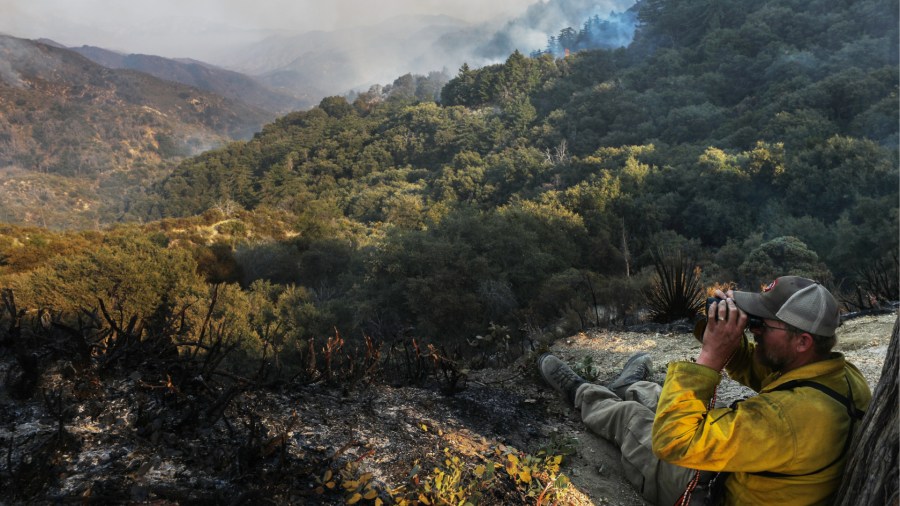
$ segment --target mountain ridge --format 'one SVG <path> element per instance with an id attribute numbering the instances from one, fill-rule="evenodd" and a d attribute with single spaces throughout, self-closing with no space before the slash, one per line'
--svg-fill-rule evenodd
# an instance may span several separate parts
<path id="1" fill-rule="evenodd" d="M 104 67 L 71 50 L 16 37 L 0 36 L 0 166 L 15 170 L 4 170 L 0 176 L 0 188 L 5 196 L 0 203 L 2 214 L 13 222 L 21 221 L 47 225 L 53 220 L 25 220 L 37 207 L 46 216 L 57 215 L 69 226 L 94 226 L 105 205 L 118 206 L 127 195 L 139 192 L 159 173 L 168 170 L 183 157 L 222 145 L 231 140 L 249 138 L 274 117 L 273 113 L 183 84 L 166 81 L 139 71 Z M 70 182 L 65 186 L 49 176 L 68 177 Z M 80 195 L 74 201 L 67 196 L 72 190 Z"/>
<path id="2" fill-rule="evenodd" d="M 8 132 L 12 129 L 24 132 L 30 125 L 23 113 L 46 113 L 52 115 L 54 106 L 88 108 L 113 114 L 119 112 L 139 116 L 153 109 L 162 123 L 170 122 L 171 133 L 187 141 L 193 131 L 204 138 L 217 138 L 222 140 L 248 138 L 274 116 L 269 113 L 183 84 L 166 81 L 142 72 L 126 69 L 111 69 L 104 67 L 73 51 L 13 37 L 0 37 L 0 49 L 3 55 L 4 67 L 0 77 L 4 86 L 2 105 L 7 118 L 2 125 Z M 6 150 L 5 164 L 14 161 L 16 155 Z M 78 117 L 92 124 L 89 118 Z"/>
<path id="3" fill-rule="evenodd" d="M 133 53 L 126 54 L 94 46 L 84 46 L 69 48 L 99 64 L 112 69 L 126 69 L 140 71 L 164 80 L 180 83 L 217 94 L 229 99 L 242 102 L 272 113 L 282 114 L 301 108 L 306 105 L 294 96 L 271 89 L 252 77 L 241 73 L 225 69 L 212 64 L 187 58 L 174 59 L 159 56 Z"/>

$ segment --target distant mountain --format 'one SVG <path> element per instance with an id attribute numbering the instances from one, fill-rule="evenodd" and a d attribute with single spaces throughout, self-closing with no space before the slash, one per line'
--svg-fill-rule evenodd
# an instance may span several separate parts
<path id="1" fill-rule="evenodd" d="M 254 107 L 185 85 L 160 79 L 141 72 L 110 69 L 95 63 L 72 51 L 14 37 L 0 36 L 0 166 L 16 164 L 28 169 L 59 173 L 87 173 L 120 168 L 136 157 L 169 158 L 178 154 L 189 154 L 232 139 L 248 138 L 275 115 Z"/>
<path id="2" fill-rule="evenodd" d="M 119 52 L 92 46 L 85 46 L 67 48 L 76 52 L 99 64 L 109 68 L 118 69 L 128 68 L 125 64 L 126 54 Z M 131 69 L 134 70 L 142 70 L 140 69 Z"/>
<path id="3" fill-rule="evenodd" d="M 125 54 L 93 46 L 80 46 L 72 50 L 103 66 L 114 69 L 128 69 L 143 72 L 164 80 L 176 82 L 214 93 L 236 101 L 241 101 L 264 110 L 281 114 L 310 106 L 290 94 L 273 90 L 251 77 L 240 73 L 220 68 L 207 63 L 189 59 L 173 59 L 150 55 L 136 54 Z"/>
<path id="4" fill-rule="evenodd" d="M 45 38 L 38 38 L 40 39 L 35 39 L 35 42 L 37 42 L 50 46 L 60 48 L 65 50 L 66 46 L 55 41 L 51 39 Z M 0 35 L 7 35 L 5 34 L 4 34 L 0 33 Z"/>
<path id="5" fill-rule="evenodd" d="M 98 64 L 73 51 L 34 41 L 0 35 L 0 220 L 54 226 L 83 226 L 85 221 L 93 223 L 110 221 L 100 210 L 101 204 L 109 206 L 111 199 L 120 201 L 130 192 L 139 191 L 154 178 L 172 168 L 182 158 L 239 139 L 248 139 L 274 118 L 274 114 L 222 96 L 132 70 L 115 70 Z M 41 211 L 41 220 L 29 218 L 37 210 Z M 65 216 L 65 223 L 56 222 L 51 216 Z"/>

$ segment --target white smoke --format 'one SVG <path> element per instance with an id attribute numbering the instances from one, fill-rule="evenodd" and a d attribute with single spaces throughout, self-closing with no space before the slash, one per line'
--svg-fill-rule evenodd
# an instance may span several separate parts
<path id="1" fill-rule="evenodd" d="M 376 24 L 400 15 L 449 15 L 465 21 L 474 23 L 522 12 L 533 0 L 387 0 L 383 1 L 355 0 L 158 0 L 151 2 L 123 2 L 112 0 L 0 0 L 0 31 L 21 38 L 50 38 L 69 46 L 89 45 L 131 53 L 151 54 L 167 57 L 190 57 L 206 61 L 226 49 L 257 42 L 272 35 L 294 35 L 311 31 L 334 31 L 359 26 Z"/>
<path id="2" fill-rule="evenodd" d="M 9 85 L 18 88 L 23 88 L 25 85 L 20 76 L 11 66 L 10 62 L 4 59 L 0 59 L 0 80 Z"/>
<path id="3" fill-rule="evenodd" d="M 9 85 L 18 88 L 23 88 L 27 85 L 19 73 L 13 67 L 13 63 L 23 58 L 28 58 L 28 52 L 24 47 L 22 42 L 18 39 L 10 37 L 0 37 L 0 80 Z M 40 62 L 35 62 L 36 66 Z"/>
<path id="4" fill-rule="evenodd" d="M 635 0 L 548 0 L 535 3 L 528 7 L 524 14 L 511 20 L 488 41 L 477 48 L 476 55 L 486 59 L 498 61 L 504 59 L 515 50 L 526 53 L 545 49 L 549 36 L 555 35 L 564 28 L 580 29 L 585 21 L 595 16 L 605 20 L 617 20 L 618 15 L 634 5 Z M 631 35 L 633 35 L 633 23 L 631 23 Z M 630 37 L 625 43 L 630 42 Z"/>

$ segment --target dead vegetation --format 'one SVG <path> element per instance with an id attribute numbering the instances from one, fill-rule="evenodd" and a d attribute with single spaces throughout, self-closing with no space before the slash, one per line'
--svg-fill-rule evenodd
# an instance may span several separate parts
<path id="1" fill-rule="evenodd" d="M 367 339 L 347 343 L 340 335 L 309 343 L 290 358 L 301 365 L 289 368 L 277 346 L 278 329 L 270 329 L 268 350 L 249 363 L 226 328 L 211 324 L 194 339 L 180 333 L 180 311 L 147 319 L 124 315 L 104 306 L 72 316 L 18 308 L 13 293 L 5 291 L 0 331 L 0 501 L 5 504 L 60 503 L 254 504 L 438 504 L 466 498 L 477 504 L 616 504 L 634 506 L 645 504 L 620 475 L 617 449 L 586 432 L 572 412 L 536 377 L 532 354 L 507 354 L 496 367 L 467 371 L 453 353 L 419 341 L 382 343 Z M 551 349 L 598 383 L 610 380 L 630 354 L 641 349 L 653 355 L 657 381 L 667 361 L 692 358 L 697 342 L 679 326 L 653 326 L 636 331 L 589 332 L 555 342 Z M 864 317 L 844 324 L 845 353 L 875 382 L 884 356 L 891 315 Z"/>
<path id="2" fill-rule="evenodd" d="M 185 339 L 183 311 L 156 317 L 152 320 L 118 314 L 102 303 L 73 317 L 19 308 L 11 291 L 4 291 L 0 408 L 0 500 L 13 504 L 48 502 L 256 504 L 263 501 L 280 504 L 424 504 L 466 495 L 487 504 L 521 503 L 530 498 L 548 500 L 562 494 L 569 482 L 558 472 L 562 457 L 535 446 L 545 440 L 537 406 L 492 384 L 467 382 L 468 376 L 447 353 L 434 345 L 411 341 L 386 344 L 367 339 L 349 345 L 338 334 L 322 342 L 311 341 L 293 357 L 303 365 L 289 370 L 280 363 L 274 328 L 258 363 L 235 363 L 239 342 L 221 326 L 207 325 L 197 339 Z"/>

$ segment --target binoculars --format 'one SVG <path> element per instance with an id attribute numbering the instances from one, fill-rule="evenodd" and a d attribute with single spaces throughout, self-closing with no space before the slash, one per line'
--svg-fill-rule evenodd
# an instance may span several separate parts
<path id="1" fill-rule="evenodd" d="M 705 310 L 702 315 L 700 315 L 694 327 L 693 334 L 695 338 L 702 342 L 702 338 L 707 324 L 709 310 L 712 305 L 713 304 L 723 300 L 723 299 L 716 297 L 708 297 L 705 306 Z M 762 318 L 757 316 L 748 314 L 748 318 L 746 327 L 748 330 L 752 330 L 764 327 L 764 323 Z M 728 314 L 728 310 L 726 306 L 726 319 Z"/>

